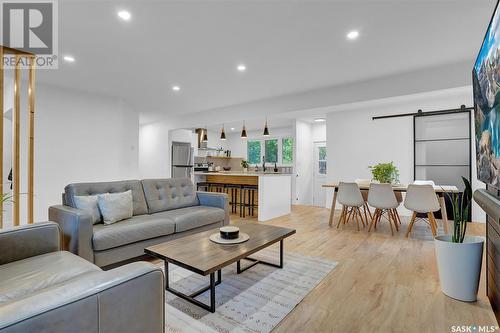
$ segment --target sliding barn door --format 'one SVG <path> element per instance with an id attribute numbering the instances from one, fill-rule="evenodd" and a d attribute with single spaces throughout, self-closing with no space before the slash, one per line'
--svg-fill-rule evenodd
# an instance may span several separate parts
<path id="1" fill-rule="evenodd" d="M 420 115 L 414 116 L 414 180 L 432 180 L 438 185 L 454 185 L 458 187 L 461 192 L 465 189 L 461 178 L 462 176 L 471 181 L 471 115 L 470 111 L 462 111 L 457 112 L 429 115 Z M 448 212 L 451 208 L 449 203 L 447 203 Z"/>

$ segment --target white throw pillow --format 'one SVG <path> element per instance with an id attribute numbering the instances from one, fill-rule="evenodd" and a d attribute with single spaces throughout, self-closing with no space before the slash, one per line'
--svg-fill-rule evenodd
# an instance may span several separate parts
<path id="1" fill-rule="evenodd" d="M 107 193 L 98 195 L 98 205 L 102 215 L 105 224 L 110 224 L 126 219 L 133 217 L 133 204 L 132 193 L 130 189 L 129 191 L 118 193 Z"/>
<path id="2" fill-rule="evenodd" d="M 92 222 L 93 224 L 100 223 L 102 219 L 101 213 L 100 213 L 98 205 L 98 195 L 89 195 L 87 196 L 74 196 L 74 201 L 76 208 L 83 210 L 89 213 L 92 217 Z"/>

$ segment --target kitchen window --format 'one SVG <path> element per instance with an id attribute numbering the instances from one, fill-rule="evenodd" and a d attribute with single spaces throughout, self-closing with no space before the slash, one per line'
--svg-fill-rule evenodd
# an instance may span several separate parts
<path id="1" fill-rule="evenodd" d="M 269 140 L 265 140 L 265 159 L 267 163 L 277 163 L 278 159 L 278 140 L 276 139 L 273 139 Z"/>
<path id="2" fill-rule="evenodd" d="M 318 155 L 319 153 L 318 160 L 318 173 L 324 175 L 326 175 L 327 171 L 326 147 L 319 147 L 318 150 Z"/>
<path id="3" fill-rule="evenodd" d="M 293 138 L 273 138 L 275 139 L 257 140 L 247 140 L 247 160 L 249 164 L 256 165 L 260 165 L 264 156 L 266 163 L 276 163 L 283 166 L 293 166 L 293 149 L 294 143 Z"/>
<path id="4" fill-rule="evenodd" d="M 247 160 L 249 164 L 259 164 L 261 160 L 261 142 L 256 140 L 254 141 L 248 141 L 247 144 Z"/>
<path id="5" fill-rule="evenodd" d="M 282 164 L 285 165 L 289 165 L 293 164 L 293 139 L 291 138 L 283 138 L 282 141 Z"/>

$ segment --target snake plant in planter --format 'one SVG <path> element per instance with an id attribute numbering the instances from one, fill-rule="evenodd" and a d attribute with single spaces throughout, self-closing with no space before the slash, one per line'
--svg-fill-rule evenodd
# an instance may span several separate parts
<path id="1" fill-rule="evenodd" d="M 453 230 L 451 235 L 442 235 L 435 237 L 435 245 L 438 268 L 441 286 L 443 293 L 453 298 L 463 301 L 476 301 L 481 269 L 484 240 L 482 237 L 472 236 L 467 236 L 466 233 L 468 220 L 472 199 L 472 191 L 470 183 L 466 178 L 462 177 L 465 189 L 462 195 L 455 193 L 447 195 L 451 202 L 453 210 Z"/>

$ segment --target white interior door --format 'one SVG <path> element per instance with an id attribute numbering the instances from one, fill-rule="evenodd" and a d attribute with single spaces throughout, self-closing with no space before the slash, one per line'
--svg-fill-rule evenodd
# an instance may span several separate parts
<path id="1" fill-rule="evenodd" d="M 326 193 L 325 189 L 321 186 L 326 183 L 327 171 L 326 142 L 315 142 L 313 154 L 314 158 L 313 179 L 314 184 L 313 199 L 313 205 L 318 206 L 325 207 Z"/>

